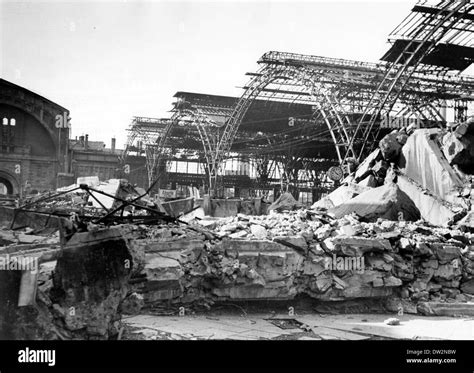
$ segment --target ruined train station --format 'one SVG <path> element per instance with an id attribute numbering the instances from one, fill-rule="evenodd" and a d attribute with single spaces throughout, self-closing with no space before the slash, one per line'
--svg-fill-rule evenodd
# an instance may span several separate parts
<path id="1" fill-rule="evenodd" d="M 207 92 L 177 91 L 169 100 L 168 118 L 131 117 L 125 143 L 95 141 L 93 133 L 73 138 L 69 122 L 75 113 L 60 105 L 61 97 L 45 97 L 0 78 L 0 267 L 0 295 L 0 339 L 194 339 L 343 339 L 473 339 L 471 324 L 474 313 L 474 77 L 466 73 L 474 61 L 474 5 L 469 1 L 419 1 L 388 37 L 389 45 L 377 63 L 276 51 L 262 51 L 256 71 L 242 71 L 241 97 L 222 96 Z M 446 329 L 424 328 L 425 320 L 447 324 Z M 355 329 L 346 315 L 365 315 L 360 322 Z"/>

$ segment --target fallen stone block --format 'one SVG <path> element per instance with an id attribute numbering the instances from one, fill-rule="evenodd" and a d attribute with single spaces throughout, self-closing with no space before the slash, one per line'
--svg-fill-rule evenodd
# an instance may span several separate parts
<path id="1" fill-rule="evenodd" d="M 378 148 L 375 150 L 366 157 L 359 166 L 354 174 L 355 180 L 359 180 L 364 175 L 366 175 L 377 161 L 381 159 L 382 156 L 380 148 Z"/>
<path id="2" fill-rule="evenodd" d="M 309 289 L 314 292 L 319 293 L 324 293 L 330 288 L 331 288 L 333 280 L 332 274 L 328 272 L 324 272 L 320 274 L 319 274 L 315 279 L 310 281 L 309 284 Z"/>
<path id="3" fill-rule="evenodd" d="M 441 150 L 437 140 L 441 133 L 441 129 L 418 129 L 408 138 L 407 142 L 403 147 L 399 163 L 402 174 L 412 180 L 423 189 L 427 190 L 432 194 L 437 197 L 448 202 L 455 203 L 458 199 L 454 198 L 452 192 L 462 187 L 463 183 L 460 177 L 446 159 Z"/>
<path id="4" fill-rule="evenodd" d="M 301 253 L 306 253 L 308 250 L 308 245 L 306 240 L 302 237 L 286 237 L 280 236 L 282 237 L 275 237 L 274 236 L 273 241 L 295 250 Z"/>
<path id="5" fill-rule="evenodd" d="M 469 211 L 464 218 L 463 218 L 456 223 L 458 227 L 465 227 L 470 229 L 474 228 L 474 211 Z"/>
<path id="6" fill-rule="evenodd" d="M 165 252 L 178 251 L 193 250 L 204 249 L 204 240 L 198 240 L 180 239 L 178 240 L 171 240 L 151 242 L 146 242 L 145 247 L 145 252 L 149 253 L 158 252 Z"/>
<path id="7" fill-rule="evenodd" d="M 288 248 L 276 242 L 271 241 L 267 240 L 222 240 L 216 247 L 223 251 L 228 252 L 233 252 L 237 253 L 242 252 L 265 252 L 282 251 L 287 252 Z"/>
<path id="8" fill-rule="evenodd" d="M 328 209 L 339 205 L 351 199 L 361 192 L 355 188 L 353 184 L 347 185 L 342 185 L 320 200 L 315 202 L 311 207 L 313 209 L 321 208 Z M 363 189 L 366 190 L 366 188 Z"/>
<path id="9" fill-rule="evenodd" d="M 474 303 L 442 302 L 420 302 L 417 306 L 417 311 L 422 314 L 428 316 L 474 316 Z"/>
<path id="10" fill-rule="evenodd" d="M 455 259 L 459 259 L 461 254 L 461 252 L 460 248 L 455 246 L 449 245 L 436 244 L 432 244 L 431 243 L 430 248 L 436 256 L 441 264 L 445 264 L 454 260 Z"/>
<path id="11" fill-rule="evenodd" d="M 439 263 L 438 260 L 434 259 L 430 259 L 421 262 L 421 267 L 426 268 L 436 269 L 439 267 Z"/>
<path id="12" fill-rule="evenodd" d="M 304 260 L 303 273 L 305 275 L 309 275 L 317 277 L 318 276 L 327 269 L 324 263 L 311 261 L 310 260 L 306 260 L 305 262 Z"/>
<path id="13" fill-rule="evenodd" d="M 451 281 L 460 276 L 461 276 L 461 270 L 460 266 L 455 268 L 452 264 L 445 264 L 443 265 L 439 265 L 439 267 L 435 270 L 434 271 L 433 278 L 438 279 Z"/>
<path id="14" fill-rule="evenodd" d="M 358 285 L 351 286 L 343 290 L 339 290 L 333 294 L 345 299 L 362 298 L 371 298 L 388 297 L 393 294 L 393 287 L 374 287 L 371 285 L 366 285 L 356 284 Z"/>
<path id="15" fill-rule="evenodd" d="M 400 325 L 400 320 L 397 318 L 390 318 L 385 320 L 384 319 L 384 323 L 391 326 Z"/>
<path id="16" fill-rule="evenodd" d="M 123 302 L 121 304 L 120 309 L 122 313 L 130 315 L 135 315 L 140 313 L 145 304 L 143 295 L 135 292 L 133 292 L 125 298 Z"/>
<path id="17" fill-rule="evenodd" d="M 244 230 L 240 230 L 240 231 L 233 233 L 229 235 L 229 238 L 235 239 L 247 237 L 248 235 L 248 233 Z"/>
<path id="18" fill-rule="evenodd" d="M 392 251 L 392 247 L 389 240 L 381 239 L 374 239 L 359 237 L 333 237 L 327 239 L 323 242 L 326 249 L 332 252 L 341 252 L 345 255 L 350 256 L 363 256 L 365 253 L 375 251 L 373 252 Z"/>
<path id="19" fill-rule="evenodd" d="M 253 300 L 274 299 L 278 299 L 282 300 L 287 299 L 292 299 L 296 294 L 296 289 L 284 283 L 273 284 L 274 288 L 269 288 L 261 286 L 249 285 L 251 286 L 236 286 L 225 288 L 217 288 L 212 290 L 212 294 L 222 300 L 228 299 L 233 300 Z"/>
<path id="20" fill-rule="evenodd" d="M 453 211 L 450 205 L 426 191 L 412 181 L 402 175 L 398 175 L 397 184 L 404 193 L 409 196 L 418 210 L 422 219 L 431 224 L 437 226 L 448 226 L 452 224 L 457 220 L 463 216 L 457 211 Z"/>
<path id="21" fill-rule="evenodd" d="M 277 200 L 268 207 L 267 211 L 273 211 L 271 210 L 280 211 L 285 211 L 292 210 L 303 207 L 303 205 L 299 202 L 295 200 L 291 193 L 287 192 L 286 192 L 281 195 L 281 196 L 277 198 Z"/>
<path id="22" fill-rule="evenodd" d="M 180 264 L 179 260 L 180 253 L 174 252 L 161 252 L 163 253 L 151 254 L 146 254 L 146 262 L 144 270 L 146 274 L 148 281 L 159 281 L 174 280 L 178 281 L 183 275 L 183 271 Z"/>
<path id="23" fill-rule="evenodd" d="M 379 218 L 390 220 L 400 220 L 415 221 L 419 219 L 420 214 L 414 203 L 407 194 L 400 190 L 397 184 L 387 184 L 367 191 L 340 205 L 329 210 L 337 218 L 341 218 L 346 215 L 354 213 L 363 218 L 370 221 L 374 221 Z"/>
<path id="24" fill-rule="evenodd" d="M 397 287 L 402 285 L 402 281 L 399 279 L 393 276 L 391 276 L 383 278 L 384 284 L 384 286 L 389 287 Z"/>
<path id="25" fill-rule="evenodd" d="M 365 261 L 369 267 L 370 267 L 377 270 L 386 271 L 391 271 L 391 270 L 393 266 L 391 263 L 387 263 L 386 259 L 383 258 L 385 257 L 377 256 L 366 256 Z M 393 262 L 393 257 L 392 260 Z"/>
<path id="26" fill-rule="evenodd" d="M 462 283 L 460 288 L 463 293 L 474 295 L 474 278 L 471 279 Z"/>
<path id="27" fill-rule="evenodd" d="M 250 228 L 251 234 L 256 238 L 260 240 L 266 239 L 268 234 L 266 228 L 260 225 L 256 225 L 254 224 L 250 226 Z"/>
<path id="28" fill-rule="evenodd" d="M 298 254 L 290 252 L 287 253 L 281 252 L 275 253 L 263 253 L 259 254 L 256 268 L 258 272 L 267 282 L 270 281 L 282 280 L 296 273 L 300 268 L 303 263 L 303 259 Z"/>
<path id="29" fill-rule="evenodd" d="M 405 313 L 410 314 L 417 314 L 417 307 L 415 303 L 409 300 L 393 297 L 389 297 L 391 298 L 387 298 L 384 302 L 384 306 L 388 311 L 393 312 L 398 314 L 401 311 L 404 315 Z"/>

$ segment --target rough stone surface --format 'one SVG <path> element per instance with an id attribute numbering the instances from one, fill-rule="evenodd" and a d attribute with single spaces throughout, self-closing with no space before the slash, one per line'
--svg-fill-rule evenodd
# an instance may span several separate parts
<path id="1" fill-rule="evenodd" d="M 381 217 L 390 220 L 396 220 L 400 219 L 410 221 L 416 221 L 420 217 L 418 209 L 407 195 L 399 189 L 397 184 L 388 184 L 369 190 L 338 206 L 330 209 L 329 212 L 334 214 L 337 219 L 349 214 L 354 213 L 368 220 L 373 220 Z"/>

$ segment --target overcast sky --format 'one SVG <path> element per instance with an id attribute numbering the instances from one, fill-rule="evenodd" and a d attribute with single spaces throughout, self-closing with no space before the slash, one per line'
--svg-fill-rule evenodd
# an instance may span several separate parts
<path id="1" fill-rule="evenodd" d="M 168 117 L 174 93 L 180 91 L 239 96 L 247 79 L 245 72 L 257 70 L 256 60 L 266 51 L 275 50 L 376 62 L 388 48 L 387 35 L 409 12 L 415 1 L 372 1 L 368 2 L 342 1 L 270 2 L 257 0 L 241 2 L 168 1 L 142 2 L 128 0 L 119 2 L 7 2 L 0 0 L 0 77 L 40 94 L 70 110 L 72 119 L 72 136 L 89 133 L 91 140 L 104 140 L 110 147 L 110 137 L 117 136 L 119 148 L 126 140 L 126 130 L 133 116 Z"/>

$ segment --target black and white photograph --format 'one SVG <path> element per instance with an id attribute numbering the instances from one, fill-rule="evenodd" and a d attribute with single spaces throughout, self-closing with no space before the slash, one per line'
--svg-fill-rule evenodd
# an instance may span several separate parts
<path id="1" fill-rule="evenodd" d="M 232 342 L 255 351 L 261 345 L 299 349 L 314 359 L 350 364 L 340 352 L 372 351 L 382 373 L 392 365 L 399 370 L 474 371 L 474 43 L 474 4 L 472 0 L 332 1 L 306 0 L 184 0 L 20 1 L 0 0 L 0 372 L 46 369 L 62 371 L 95 366 L 89 354 L 123 355 L 146 347 L 148 359 L 167 358 L 164 348 L 223 348 L 218 354 L 228 354 Z M 60 351 L 71 341 L 88 350 L 69 359 Z M 281 352 L 273 351 L 264 358 L 276 362 Z"/>

